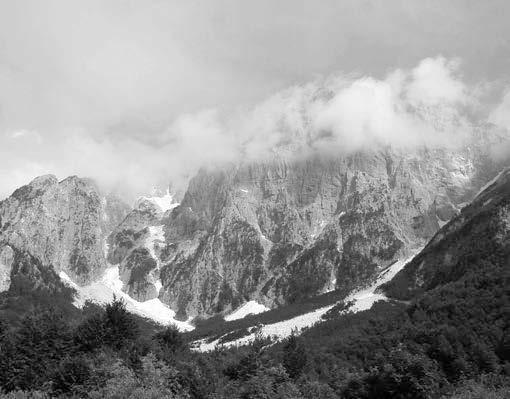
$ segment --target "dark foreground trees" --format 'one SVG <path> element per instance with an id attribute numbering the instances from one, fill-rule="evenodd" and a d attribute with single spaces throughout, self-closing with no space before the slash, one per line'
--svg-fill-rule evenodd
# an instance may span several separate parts
<path id="1" fill-rule="evenodd" d="M 182 335 L 173 326 L 150 333 L 128 312 L 121 301 L 115 300 L 104 309 L 92 308 L 85 311 L 81 320 L 68 320 L 55 309 L 40 309 L 31 313 L 15 326 L 0 321 L 0 386 L 4 393 L 1 397 L 180 398 L 240 399 L 263 398 L 363 399 L 406 398 L 507 398 L 509 393 L 510 271 L 505 263 L 483 261 L 470 266 L 461 279 L 442 285 L 413 300 L 409 305 L 391 302 L 377 303 L 370 311 L 340 316 L 330 315 L 328 320 L 298 336 L 293 335 L 279 344 L 260 339 L 249 346 L 200 354 L 190 351 Z"/>

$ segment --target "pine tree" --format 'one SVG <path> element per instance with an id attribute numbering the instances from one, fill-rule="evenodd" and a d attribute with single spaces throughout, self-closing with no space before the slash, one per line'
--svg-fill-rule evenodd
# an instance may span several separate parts
<path id="1" fill-rule="evenodd" d="M 106 305 L 104 320 L 105 330 L 105 342 L 114 349 L 118 350 L 132 342 L 138 337 L 139 331 L 138 327 L 134 318 L 126 309 L 125 302 L 115 297 L 111 303 Z"/>
<path id="2" fill-rule="evenodd" d="M 293 334 L 286 340 L 283 349 L 283 365 L 290 377 L 294 379 L 298 377 L 303 371 L 308 361 L 308 356 L 305 348 L 301 339 L 297 335 Z"/>

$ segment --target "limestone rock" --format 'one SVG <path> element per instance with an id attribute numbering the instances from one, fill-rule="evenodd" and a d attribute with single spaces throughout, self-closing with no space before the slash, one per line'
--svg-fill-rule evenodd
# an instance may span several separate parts
<path id="1" fill-rule="evenodd" d="M 157 298 L 161 287 L 160 276 L 160 269 L 161 263 L 160 259 L 161 245 L 165 240 L 161 222 L 165 210 L 175 207 L 171 202 L 173 197 L 166 192 L 163 197 L 157 197 L 143 198 L 137 201 L 136 208 L 131 211 L 112 233 L 108 239 L 109 245 L 108 262 L 112 264 L 118 264 L 124 286 L 123 290 L 139 302 Z"/>
<path id="2" fill-rule="evenodd" d="M 386 293 L 394 298 L 407 300 L 426 291 L 455 280 L 464 274 L 469 273 L 470 268 L 477 267 L 484 262 L 494 265 L 510 266 L 510 169 L 505 169 L 496 179 L 454 218 L 440 230 L 435 235 L 425 248 L 395 276 L 393 280 L 386 284 L 383 288 Z"/>
<path id="3" fill-rule="evenodd" d="M 104 253 L 106 236 L 110 233 L 112 226 L 117 225 L 124 217 L 127 212 L 127 206 L 110 196 L 103 196 L 93 181 L 72 176 L 59 182 L 54 175 L 37 177 L 29 184 L 18 189 L 8 198 L 0 203 L 0 240 L 27 252 L 41 261 L 43 265 L 52 265 L 56 272 L 65 271 L 77 284 L 85 284 L 99 277 L 106 267 Z"/>
<path id="4" fill-rule="evenodd" d="M 384 148 L 347 155 L 317 156 L 294 159 L 277 156 L 269 162 L 252 163 L 201 171 L 192 179 L 180 205 L 163 218 L 166 246 L 161 252 L 161 281 L 163 285 L 159 297 L 182 317 L 211 315 L 232 310 L 248 300 L 254 300 L 268 307 L 276 307 L 335 289 L 347 292 L 370 281 L 378 271 L 426 243 L 445 222 L 456 214 L 463 203 L 471 199 L 498 166 L 492 159 L 484 137 L 459 150 L 422 149 L 406 151 Z"/>
<path id="5" fill-rule="evenodd" d="M 5 246 L 0 247 L 0 292 L 6 291 L 9 289 L 11 281 L 11 276 L 12 266 L 14 259 L 14 252 L 12 248 L 7 245 L 3 245 Z"/>

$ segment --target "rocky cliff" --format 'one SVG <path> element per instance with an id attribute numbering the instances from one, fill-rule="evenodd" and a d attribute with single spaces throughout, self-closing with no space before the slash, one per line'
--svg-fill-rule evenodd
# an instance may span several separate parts
<path id="1" fill-rule="evenodd" d="M 474 272 L 473 268 L 482 268 L 488 270 L 495 267 L 502 267 L 508 272 L 510 268 L 510 169 L 505 169 L 476 197 L 474 201 L 462 209 L 461 213 L 441 229 L 437 233 L 420 254 L 415 258 L 387 284 L 383 288 L 388 295 L 398 299 L 408 299 L 447 283 L 455 281 L 469 274 Z M 496 273 L 497 278 L 506 278 L 500 273 Z"/>
<path id="2" fill-rule="evenodd" d="M 300 160 L 277 157 L 269 162 L 247 164 L 200 172 L 190 183 L 180 205 L 163 217 L 165 245 L 159 254 L 161 284 L 160 299 L 176 310 L 181 317 L 208 315 L 229 311 L 249 300 L 256 300 L 269 307 L 299 301 L 307 297 L 335 289 L 347 292 L 373 278 L 377 271 L 409 253 L 411 249 L 424 245 L 479 189 L 501 166 L 491 161 L 490 150 L 484 138 L 456 151 L 423 149 L 411 151 L 400 151 L 388 148 L 336 156 L 311 156 Z"/>
<path id="3" fill-rule="evenodd" d="M 16 297 L 24 295 L 37 293 L 45 295 L 67 295 L 70 301 L 72 298 L 72 290 L 63 283 L 55 272 L 54 268 L 49 265 L 45 265 L 36 257 L 24 250 L 15 247 L 4 242 L 0 242 L 0 292 L 7 292 L 9 296 Z"/>
<path id="4" fill-rule="evenodd" d="M 160 256 L 161 248 L 165 241 L 162 222 L 163 216 L 179 205 L 168 190 L 165 192 L 155 192 L 153 197 L 143 197 L 136 201 L 135 207 L 114 230 L 109 237 L 108 263 L 119 265 L 120 276 L 124 285 L 122 289 L 137 301 L 145 301 L 158 298 L 161 288 L 160 274 L 161 264 Z"/>
<path id="5" fill-rule="evenodd" d="M 0 241 L 30 254 L 48 267 L 52 265 L 56 272 L 65 271 L 77 284 L 85 284 L 99 277 L 106 267 L 105 256 L 105 240 L 115 226 L 123 220 L 129 209 L 123 202 L 113 196 L 104 196 L 91 180 L 71 177 L 59 182 L 55 176 L 48 175 L 36 178 L 27 185 L 18 189 L 8 198 L 0 203 Z M 4 258 L 9 256 L 3 253 Z"/>
<path id="6" fill-rule="evenodd" d="M 346 154 L 294 156 L 276 155 L 269 160 L 231 165 L 200 171 L 192 180 L 178 205 L 169 194 L 141 199 L 132 210 L 115 197 L 103 195 L 91 180 L 71 177 L 60 182 L 53 176 L 42 176 L 16 191 L 0 205 L 0 290 L 12 286 L 14 249 L 29 254 L 43 266 L 66 274 L 75 284 L 84 285 L 100 278 L 109 264 L 117 265 L 124 292 L 141 302 L 158 298 L 185 319 L 229 312 L 252 299 L 270 308 L 303 300 L 311 296 L 334 290 L 346 293 L 371 281 L 379 271 L 423 245 L 463 207 L 502 166 L 490 158 L 494 137 L 480 133 L 470 144 L 455 150 L 421 148 L 407 151 L 386 147 Z"/>

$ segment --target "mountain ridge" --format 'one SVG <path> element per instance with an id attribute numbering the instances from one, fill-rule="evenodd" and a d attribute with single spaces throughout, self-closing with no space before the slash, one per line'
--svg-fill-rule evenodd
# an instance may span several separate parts
<path id="1" fill-rule="evenodd" d="M 101 280 L 113 266 L 118 267 L 123 292 L 137 302 L 157 300 L 176 313 L 176 318 L 183 321 L 231 313 L 247 302 L 254 301 L 268 309 L 302 301 L 332 291 L 349 292 L 377 276 L 379 272 L 397 260 L 409 255 L 412 248 L 424 245 L 489 179 L 502 165 L 491 159 L 491 151 L 497 138 L 480 135 L 473 138 L 473 143 L 457 150 L 423 148 L 407 151 L 386 147 L 348 155 L 314 156 L 302 159 L 276 156 L 271 162 L 247 163 L 200 171 L 191 180 L 179 203 L 174 202 L 169 191 L 140 199 L 132 209 L 114 197 L 103 194 L 91 180 L 71 176 L 59 182 L 54 176 L 40 176 L 0 203 L 0 237 L 7 243 L 27 250 L 79 286 L 87 286 Z M 87 267 L 77 271 L 73 259 L 85 259 Z M 58 237 L 47 242 L 43 237 Z"/>

